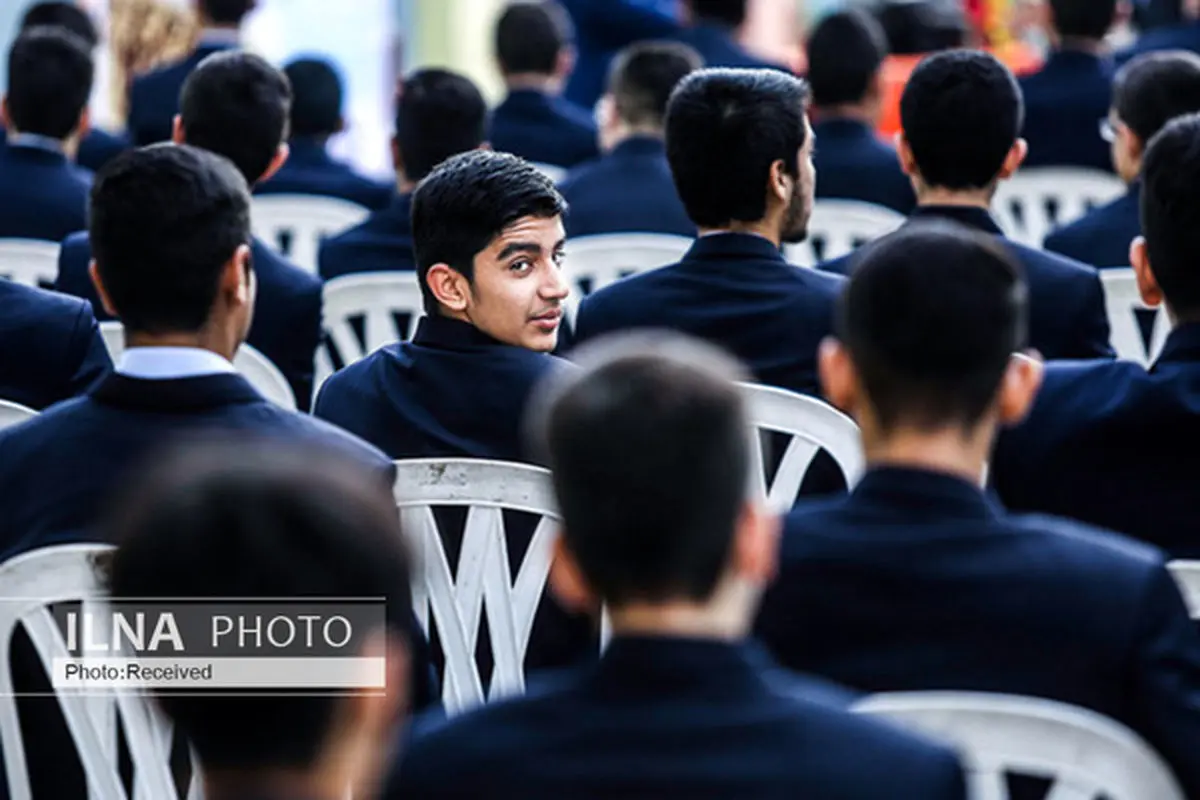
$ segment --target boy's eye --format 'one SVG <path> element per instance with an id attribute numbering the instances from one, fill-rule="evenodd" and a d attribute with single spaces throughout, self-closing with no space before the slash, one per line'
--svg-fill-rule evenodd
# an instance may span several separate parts
<path id="1" fill-rule="evenodd" d="M 553 261 L 557 266 L 561 266 L 566 258 L 566 254 L 562 251 L 557 251 L 553 256 Z"/>
<path id="2" fill-rule="evenodd" d="M 513 271 L 522 273 L 527 272 L 532 268 L 532 262 L 525 260 L 518 260 L 510 264 L 509 269 Z"/>

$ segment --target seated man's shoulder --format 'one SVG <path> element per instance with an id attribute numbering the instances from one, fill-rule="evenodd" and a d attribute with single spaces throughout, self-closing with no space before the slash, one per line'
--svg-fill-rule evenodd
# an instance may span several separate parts
<path id="1" fill-rule="evenodd" d="M 254 267 L 260 283 L 260 288 L 269 287 L 274 290 L 281 290 L 303 295 L 308 295 L 321 292 L 322 283 L 319 277 L 293 263 L 261 241 L 256 239 L 253 248 Z"/>
<path id="2" fill-rule="evenodd" d="M 10 312 L 20 312 L 23 318 L 30 319 L 41 325 L 54 325 L 66 322 L 74 323 L 78 319 L 79 315 L 90 311 L 90 305 L 84 300 L 70 295 L 2 280 L 0 284 L 0 297 Z M 13 318 L 13 313 L 5 315 L 8 321 Z M 4 320 L 0 320 L 0 328 L 4 327 Z"/>
<path id="3" fill-rule="evenodd" d="M 1151 383 L 1152 378 L 1142 366 L 1134 362 L 1118 360 L 1064 360 L 1051 362 L 1045 365 L 1039 392 L 1027 421 L 1011 430 L 1016 432 L 1051 418 L 1066 428 L 1073 428 L 1099 416 L 1107 415 L 1120 406 L 1137 387 Z"/>
<path id="4" fill-rule="evenodd" d="M 1039 278 L 1053 280 L 1057 283 L 1080 284 L 1097 279 L 1097 270 L 1093 267 L 1069 256 L 1032 247 L 1009 240 L 1008 246 L 1022 263 L 1029 274 L 1030 279 Z"/>

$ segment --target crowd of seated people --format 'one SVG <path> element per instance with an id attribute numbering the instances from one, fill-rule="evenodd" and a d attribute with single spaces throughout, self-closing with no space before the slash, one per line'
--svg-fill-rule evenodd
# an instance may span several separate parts
<path id="1" fill-rule="evenodd" d="M 804 76 L 772 62 L 741 39 L 746 0 L 514 0 L 494 20 L 494 58 L 506 92 L 494 109 L 466 75 L 433 66 L 409 71 L 394 99 L 393 180 L 382 185 L 331 155 L 330 140 L 345 128 L 345 83 L 336 63 L 307 56 L 278 68 L 238 43 L 252 0 L 195 0 L 203 30 L 194 54 L 132 80 L 126 134 L 96 133 L 89 125 L 98 31 L 73 3 L 35 3 L 12 41 L 0 118 L 0 237 L 57 245 L 57 268 L 39 288 L 8 279 L 0 240 L 0 401 L 25 407 L 29 418 L 0 428 L 0 565 L 67 544 L 115 545 L 103 587 L 119 597 L 380 597 L 388 619 L 355 646 L 386 657 L 386 692 L 329 696 L 205 696 L 155 689 L 153 700 L 192 748 L 209 800 L 474 797 L 969 798 L 975 761 L 951 743 L 853 712 L 862 697 L 887 692 L 982 692 L 1060 702 L 1106 717 L 1148 744 L 1187 797 L 1200 796 L 1200 633 L 1168 562 L 1200 557 L 1192 480 L 1200 434 L 1200 265 L 1200 2 L 1174 0 L 1161 24 L 1118 52 L 1108 42 L 1122 15 L 1117 0 L 1045 0 L 1049 52 L 1041 68 L 1019 77 L 991 52 L 959 47 L 921 56 L 899 95 L 899 134 L 882 138 L 890 28 L 861 7 L 829 12 L 810 29 Z M 460 710 L 446 642 L 456 621 L 422 607 L 439 567 L 393 499 L 412 459 L 498 461 L 543 479 L 560 518 L 526 631 L 501 629 L 491 615 L 497 573 L 520 583 L 544 528 L 509 509 L 503 521 L 504 571 L 489 573 L 467 542 L 483 516 L 433 508 L 450 584 L 481 585 L 465 638 L 484 686 L 499 684 L 498 637 L 517 639 L 524 693 Z M 750 478 L 789 459 L 747 433 L 755 419 L 746 383 L 838 409 L 861 451 L 861 477 L 817 452 L 794 505 L 772 506 Z M 32 797 L 85 798 L 87 776 L 30 634 L 6 643 L 21 711 L 25 762 Z M 315 362 L 328 345 L 325 290 L 381 275 L 420 291 L 410 338 L 389 342 L 318 381 Z M 1089 175 L 1125 189 L 1032 245 L 1007 230 L 993 200 L 1030 169 Z M 362 221 L 322 240 L 312 273 L 254 234 L 255 199 L 270 194 L 321 197 L 362 207 Z M 583 293 L 570 274 L 574 239 L 648 235 L 679 244 L 677 256 Z M 810 237 L 828 200 L 882 209 L 899 227 L 809 268 L 792 264 L 790 247 Z M 1171 331 L 1148 365 L 1115 360 L 1108 279 L 1124 276 Z M 271 402 L 234 361 L 250 345 L 276 367 L 298 411 Z M 1012 797 L 1037 797 L 1041 775 L 1012 781 Z M 110 353 L 104 325 L 119 324 L 124 347 Z"/>

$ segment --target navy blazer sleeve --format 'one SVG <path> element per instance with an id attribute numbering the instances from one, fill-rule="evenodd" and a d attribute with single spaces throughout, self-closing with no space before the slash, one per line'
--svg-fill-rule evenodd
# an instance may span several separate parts
<path id="1" fill-rule="evenodd" d="M 83 305 L 78 314 L 70 342 L 71 362 L 77 364 L 66 387 L 65 397 L 77 396 L 86 392 L 111 370 L 112 364 L 107 348 L 100 333 L 98 324 L 88 305 Z"/>
<path id="2" fill-rule="evenodd" d="M 287 364 L 278 365 L 288 378 L 300 411 L 308 411 L 311 405 L 314 388 L 314 358 L 322 337 L 323 307 L 322 284 L 318 281 L 304 296 L 297 310 L 295 336 L 295 346 L 291 348 Z"/>
<path id="3" fill-rule="evenodd" d="M 1116 357 L 1110 342 L 1111 334 L 1106 308 L 1102 283 L 1097 271 L 1090 279 L 1088 290 L 1083 295 L 1080 307 L 1076 312 L 1076 322 L 1072 329 L 1078 338 L 1073 344 L 1070 352 L 1062 356 L 1069 358 L 1098 358 L 1111 359 Z"/>

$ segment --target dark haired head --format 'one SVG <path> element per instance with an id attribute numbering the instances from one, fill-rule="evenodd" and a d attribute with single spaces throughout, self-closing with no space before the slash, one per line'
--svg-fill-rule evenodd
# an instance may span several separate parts
<path id="1" fill-rule="evenodd" d="M 499 18 L 495 33 L 496 54 L 502 72 L 506 75 L 532 74 L 550 76 L 559 70 L 561 54 L 573 39 L 573 31 L 569 17 L 559 5 L 551 0 L 518 0 L 509 4 Z"/>
<path id="2" fill-rule="evenodd" d="M 793 192 L 782 231 L 786 240 L 803 240 L 811 207 L 812 178 L 810 133 L 806 115 L 808 89 L 802 80 L 775 70 L 703 69 L 684 78 L 669 100 L 666 121 L 666 149 L 675 184 L 690 219 L 702 228 L 719 229 L 736 222 L 760 221 L 766 217 L 776 163 L 793 181 Z"/>
<path id="3" fill-rule="evenodd" d="M 748 378 L 737 362 L 709 345 L 674 334 L 640 333 L 609 338 L 578 353 L 580 370 L 564 373 L 541 389 L 534 431 L 547 452 L 563 522 L 563 541 L 591 590 L 613 609 L 629 603 L 678 601 L 703 602 L 710 599 L 728 570 L 739 518 L 748 501 L 748 424 L 737 382 Z"/>
<path id="4" fill-rule="evenodd" d="M 695 50 L 684 44 L 668 42 L 640 42 L 627 47 L 616 56 L 610 69 L 607 92 L 612 96 L 618 118 L 628 126 L 662 129 L 669 99 L 674 89 L 685 76 L 702 67 L 702 58 Z"/>
<path id="5" fill-rule="evenodd" d="M 229 50 L 211 55 L 199 64 L 184 84 L 181 96 L 181 117 L 186 143 L 220 154 L 231 160 L 251 185 L 261 180 L 276 159 L 286 138 L 292 98 L 292 92 L 286 76 L 259 56 L 237 50 Z"/>
<path id="6" fill-rule="evenodd" d="M 808 41 L 808 79 L 812 92 L 814 105 L 818 107 L 830 107 L 862 103 L 872 90 L 883 62 L 888 53 L 887 41 L 882 28 L 873 16 L 861 10 L 850 10 L 829 15 L 820 22 Z"/>
<path id="7" fill-rule="evenodd" d="M 49 0 L 34 4 L 27 9 L 20 23 L 20 30 L 44 26 L 64 28 L 77 36 L 84 41 L 90 50 L 94 50 L 100 39 L 94 23 L 89 15 L 74 2 L 63 0 Z"/>
<path id="8" fill-rule="evenodd" d="M 227 159 L 198 148 L 165 144 L 129 151 L 116 157 L 101 170 L 92 189 L 89 217 L 90 239 L 98 273 L 106 295 L 128 332 L 156 334 L 199 331 L 211 318 L 223 276 L 237 252 L 251 241 L 249 214 L 250 200 L 247 183 Z"/>
<path id="9" fill-rule="evenodd" d="M 86 42 L 65 28 L 57 27 L 34 27 L 21 33 L 11 47 L 8 60 L 8 88 L 5 100 L 5 111 L 12 128 L 21 133 L 40 135 L 59 140 L 66 140 L 80 128 L 93 85 L 94 68 L 90 49 Z"/>
<path id="10" fill-rule="evenodd" d="M 487 122 L 487 104 L 479 90 L 471 80 L 456 73 L 440 69 L 419 70 L 405 79 L 396 110 L 396 132 L 397 162 L 408 182 L 416 183 L 427 176 L 434 168 L 452 155 L 476 149 L 484 142 Z"/>
<path id="11" fill-rule="evenodd" d="M 743 24 L 747 16 L 747 0 L 687 0 L 693 17 L 699 23 L 714 23 L 733 28 L 737 28 Z"/>
<path id="12" fill-rule="evenodd" d="M 1144 145 L 1173 118 L 1200 111 L 1200 56 L 1186 51 L 1165 51 L 1144 54 L 1132 60 L 1120 69 L 1114 81 L 1112 108 L 1117 118 L 1133 132 Z"/>
<path id="13" fill-rule="evenodd" d="M 210 23 L 222 26 L 239 26 L 244 18 L 256 6 L 256 0 L 198 0 L 198 8 L 202 16 Z"/>
<path id="14" fill-rule="evenodd" d="M 387 628 L 367 635 L 389 635 L 402 647 L 412 616 L 409 582 L 410 570 L 391 493 L 372 474 L 328 451 L 274 442 L 229 442 L 185 447 L 156 462 L 117 503 L 106 526 L 105 539 L 118 544 L 108 569 L 109 590 L 116 598 L 281 599 L 383 598 Z M 335 696 L 210 695 L 176 694 L 168 690 L 155 692 L 161 706 L 194 748 L 205 771 L 234 770 L 249 773 L 313 768 L 334 736 L 340 702 Z M 405 677 L 394 662 L 388 669 L 389 693 L 386 729 L 395 721 L 404 689 L 396 685 Z M 389 740 L 387 729 L 350 733 Z"/>
<path id="15" fill-rule="evenodd" d="M 343 124 L 342 112 L 344 93 L 343 83 L 335 65 L 326 59 L 305 58 L 293 61 L 286 66 L 283 71 L 290 84 L 293 95 L 290 118 L 290 133 L 292 137 L 327 138 L 341 131 Z"/>
<path id="16" fill-rule="evenodd" d="M 1144 241 L 1138 240 L 1134 247 L 1133 261 L 1145 297 L 1147 286 L 1153 285 L 1153 301 L 1164 300 L 1177 321 L 1200 321 L 1200 262 L 1196 259 L 1200 250 L 1200 169 L 1200 115 L 1192 114 L 1173 120 L 1151 141 L 1143 163 L 1141 199 L 1141 219 Z"/>
<path id="17" fill-rule="evenodd" d="M 960 190 L 980 190 L 992 186 L 1004 170 L 1023 124 L 1023 101 L 1020 89 L 1011 72 L 992 55 L 980 51 L 958 50 L 938 53 L 923 60 L 913 73 L 903 92 L 900 111 L 904 142 L 924 186 Z"/>
<path id="18" fill-rule="evenodd" d="M 859 410 L 869 408 L 879 433 L 886 434 L 901 426 L 929 431 L 952 427 L 973 430 L 994 404 L 1012 355 L 1026 346 L 1027 293 L 1017 263 L 994 237 L 947 222 L 912 224 L 867 246 L 860 255 L 838 310 L 836 334 L 848 354 L 860 386 Z M 843 396 L 845 389 L 828 363 L 821 364 L 827 394 L 841 406 L 856 406 Z"/>
<path id="19" fill-rule="evenodd" d="M 1119 0 L 1050 0 L 1053 28 L 1060 38 L 1093 41 L 1103 40 L 1114 23 Z"/>

